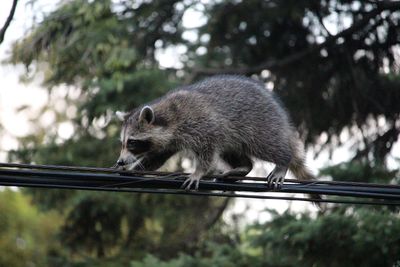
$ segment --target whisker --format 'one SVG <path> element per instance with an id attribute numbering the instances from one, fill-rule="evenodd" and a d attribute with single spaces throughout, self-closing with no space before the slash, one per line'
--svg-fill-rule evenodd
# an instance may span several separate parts
<path id="1" fill-rule="evenodd" d="M 116 162 L 114 165 L 109 168 L 117 168 L 118 166 L 118 164 Z"/>
<path id="2" fill-rule="evenodd" d="M 141 161 L 142 161 L 142 158 L 138 159 L 138 164 L 137 164 L 140 168 L 142 170 L 146 169 L 144 167 L 144 166 Z"/>

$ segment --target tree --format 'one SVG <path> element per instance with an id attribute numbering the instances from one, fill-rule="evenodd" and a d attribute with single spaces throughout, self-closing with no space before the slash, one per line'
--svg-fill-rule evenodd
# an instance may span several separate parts
<path id="1" fill-rule="evenodd" d="M 10 159 L 49 164 L 111 166 L 116 157 L 119 146 L 116 141 L 119 125 L 111 119 L 114 110 L 132 108 L 159 96 L 177 85 L 194 81 L 206 75 L 225 73 L 244 74 L 263 81 L 280 96 L 306 143 L 319 151 L 332 150 L 344 142 L 353 143 L 354 153 L 351 161 L 325 169 L 322 173 L 338 180 L 350 179 L 397 183 L 398 170 L 389 170 L 386 160 L 399 136 L 399 102 L 400 98 L 399 51 L 397 47 L 400 42 L 400 1 L 323 0 L 319 1 L 222 1 L 205 3 L 196 1 L 89 1 L 75 0 L 61 3 L 14 46 L 10 62 L 26 64 L 28 77 L 40 72 L 45 74 L 44 85 L 49 88 L 49 94 L 58 90 L 67 90 L 63 86 L 76 87 L 76 96 L 64 99 L 68 106 L 76 107 L 77 111 L 71 118 L 64 111 L 51 103 L 43 110 L 54 112 L 56 120 L 52 127 L 40 128 L 33 134 L 21 140 L 21 148 L 10 155 Z M 203 262 L 209 263 L 205 240 L 215 241 L 217 251 L 224 250 L 218 243 L 234 243 L 226 249 L 230 250 L 246 241 L 237 241 L 223 231 L 222 223 L 218 219 L 227 205 L 226 201 L 205 198 L 199 199 L 144 195 L 124 195 L 62 191 L 28 190 L 40 208 L 53 209 L 58 208 L 65 218 L 60 241 L 70 248 L 78 260 L 77 250 L 98 259 L 124 255 L 120 261 L 140 260 L 147 251 L 160 258 L 147 258 L 143 263 L 177 257 L 178 252 L 183 251 L 201 262 L 196 253 L 205 258 Z M 298 254 L 304 266 L 313 264 L 319 266 L 327 264 L 325 255 L 312 244 L 323 244 L 333 249 L 342 229 L 358 222 L 368 226 L 356 230 L 362 235 L 369 229 L 374 229 L 374 238 L 387 238 L 379 233 L 385 225 L 376 223 L 380 213 L 387 219 L 394 222 L 388 233 L 393 237 L 397 232 L 396 210 L 362 210 L 352 206 L 332 206 L 327 212 L 315 218 L 305 215 L 299 218 L 291 213 L 275 217 L 265 225 L 249 227 L 250 231 L 258 231 L 252 248 L 238 255 L 249 256 L 248 261 L 257 264 L 271 262 L 279 266 L 295 266 Z M 162 68 L 155 55 L 163 48 L 184 47 L 186 52 L 181 57 L 182 69 Z M 369 251 L 364 239 L 358 239 L 354 258 L 347 258 L 344 250 L 331 250 L 340 255 L 332 266 L 356 262 Z M 394 239 L 387 239 L 381 246 L 391 249 L 376 251 L 372 264 L 379 256 L 386 257 L 388 266 L 399 260 L 393 253 L 398 245 Z M 188 29 L 183 26 L 182 19 L 187 11 L 201 12 L 206 20 L 203 26 Z M 60 140 L 57 129 L 59 122 L 73 120 L 74 134 L 69 140 Z M 253 259 L 250 253 L 272 249 L 262 261 Z M 349 233 L 344 233 L 343 246 L 349 248 L 355 237 Z M 321 240 L 319 236 L 328 227 L 332 240 Z M 173 260 L 174 264 L 183 266 L 188 262 L 178 257 Z M 344 132 L 351 136 L 348 141 L 342 138 Z M 287 257 L 284 248 L 293 253 Z M 286 240 L 287 232 L 294 233 Z"/>
<path id="2" fill-rule="evenodd" d="M 46 257 L 48 253 L 59 253 L 59 247 L 52 243 L 56 241 L 55 234 L 61 223 L 61 218 L 55 212 L 45 213 L 39 212 L 36 207 L 31 204 L 29 198 L 20 193 L 5 189 L 0 191 L 0 266 L 13 266 L 17 267 L 22 266 L 37 265 L 42 266 L 46 264 L 48 259 Z"/>

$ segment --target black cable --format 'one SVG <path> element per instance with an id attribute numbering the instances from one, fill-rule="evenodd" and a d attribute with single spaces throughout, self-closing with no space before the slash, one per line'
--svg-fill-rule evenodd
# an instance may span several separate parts
<path id="1" fill-rule="evenodd" d="M 191 191 L 178 190 L 160 189 L 139 189 L 117 188 L 101 188 L 86 186 L 79 186 L 67 185 L 63 186 L 59 185 L 47 185 L 30 183 L 9 183 L 8 186 L 34 187 L 41 188 L 67 189 L 84 190 L 105 191 L 118 192 L 162 194 L 184 195 L 193 196 L 202 196 L 225 197 L 245 198 L 258 199 L 283 200 L 326 203 L 350 204 L 361 205 L 398 206 L 400 205 L 400 201 L 371 201 L 339 199 L 324 199 L 306 198 L 294 197 L 276 196 L 272 196 L 249 194 L 239 194 L 235 193 L 215 192 Z M 7 186 L 7 183 L 3 184 Z"/>
<path id="2" fill-rule="evenodd" d="M 185 176 L 189 175 L 188 173 L 176 172 L 169 172 L 147 171 L 127 171 L 119 170 L 112 168 L 85 167 L 75 166 L 53 165 L 38 165 L 14 163 L 0 163 L 0 168 L 8 168 L 31 169 L 37 169 L 66 171 L 77 172 L 90 172 L 111 173 L 130 176 L 132 175 L 161 176 Z M 400 185 L 383 184 L 369 183 L 355 182 L 333 181 L 313 181 L 307 180 L 289 179 L 285 179 L 285 182 L 308 185 L 311 184 L 316 184 L 339 185 L 361 187 L 359 186 L 368 187 L 377 187 L 396 188 L 400 189 Z M 241 180 L 258 181 L 263 182 L 267 179 L 260 177 L 241 177 L 233 176 L 227 177 L 220 175 L 213 175 L 211 176 L 205 176 L 205 178 L 212 179 L 216 178 L 217 179 L 228 182 L 234 180 Z"/>
<path id="3" fill-rule="evenodd" d="M 36 171 L 14 170 L 6 170 L 0 169 L 0 177 L 2 181 L 13 182 L 28 182 L 35 181 L 42 184 L 64 184 L 87 185 L 102 187 L 110 187 L 121 186 L 137 188 L 164 188 L 175 189 L 181 186 L 183 179 L 180 180 L 163 178 L 146 178 L 134 176 L 129 177 L 110 174 L 86 173 L 86 174 L 62 172 Z M 279 192 L 296 193 L 314 193 L 330 195 L 393 199 L 400 199 L 400 190 L 381 188 L 362 188 L 362 192 L 355 191 L 354 187 L 348 188 L 331 185 L 307 186 L 292 184 L 284 184 L 282 188 Z M 264 192 L 272 190 L 265 183 L 243 183 L 239 182 L 233 183 L 229 183 L 205 181 L 200 181 L 200 189 L 211 190 L 234 191 Z"/>
<path id="4" fill-rule="evenodd" d="M 250 180 L 246 182 L 234 182 L 224 179 L 220 179 L 212 181 L 201 179 L 199 191 L 191 191 L 177 190 L 188 175 L 183 173 L 149 172 L 129 172 L 106 168 L 79 167 L 48 165 L 37 165 L 6 163 L 0 163 L 0 185 L 50 188 L 96 190 L 103 191 L 137 192 L 212 196 L 257 198 L 307 201 L 375 205 L 400 205 L 400 185 L 383 185 L 363 183 L 345 182 L 307 181 L 300 181 L 292 179 L 286 179 L 284 184 L 280 190 L 272 190 L 262 178 L 239 177 L 243 180 Z M 278 192 L 287 193 L 318 194 L 328 196 L 339 196 L 339 199 L 326 198 L 322 200 L 305 198 L 299 198 L 280 196 L 266 196 L 259 193 L 274 193 Z M 343 199 L 343 197 L 369 198 L 369 201 L 361 200 Z M 244 192 L 252 192 L 252 194 L 244 194 Z M 242 192 L 240 193 L 225 193 L 230 192 Z"/>

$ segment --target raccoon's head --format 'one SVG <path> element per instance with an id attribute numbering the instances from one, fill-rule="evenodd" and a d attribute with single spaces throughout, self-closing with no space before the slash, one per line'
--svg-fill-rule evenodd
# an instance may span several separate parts
<path id="1" fill-rule="evenodd" d="M 119 119 L 123 121 L 123 123 L 120 138 L 122 146 L 120 155 L 116 165 L 118 168 L 131 170 L 134 169 L 143 169 L 141 162 L 149 153 L 158 152 L 162 152 L 172 140 L 172 133 L 165 118 L 160 114 L 155 114 L 154 110 L 149 106 L 144 106 L 144 107 L 131 113 L 116 112 L 116 114 Z"/>

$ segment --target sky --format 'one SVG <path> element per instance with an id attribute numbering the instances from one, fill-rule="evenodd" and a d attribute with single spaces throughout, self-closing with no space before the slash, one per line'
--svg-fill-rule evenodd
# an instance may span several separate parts
<path id="1" fill-rule="evenodd" d="M 0 87 L 0 120 L 5 128 L 4 134 L 0 140 L 0 160 L 5 160 L 5 155 L 4 151 L 17 148 L 17 143 L 14 136 L 23 136 L 29 132 L 29 125 L 27 117 L 23 112 L 16 112 L 17 108 L 23 105 L 28 105 L 35 111 L 47 101 L 47 92 L 41 88 L 39 81 L 35 81 L 31 84 L 24 84 L 19 81 L 19 77 L 23 72 L 23 66 L 13 66 L 2 63 L 0 66 L 0 76 L 1 80 Z M 25 6 L 28 1 L 19 1 L 14 18 L 6 34 L 4 42 L 0 46 L 0 62 L 3 62 L 7 57 L 14 41 L 21 37 L 28 28 L 28 17 L 32 17 L 32 13 Z M 12 1 L 3 1 L 0 5 L 0 25 L 2 26 L 8 15 Z"/>
<path id="2" fill-rule="evenodd" d="M 18 143 L 15 138 L 16 137 L 25 135 L 32 130 L 29 121 L 29 115 L 34 114 L 48 101 L 48 95 L 46 89 L 41 87 L 39 76 L 32 83 L 26 84 L 22 83 L 19 78 L 23 71 L 23 66 L 15 66 L 4 64 L 0 64 L 0 120 L 5 128 L 0 137 L 0 161 L 5 161 L 6 157 L 6 151 L 18 148 Z M 15 16 L 5 36 L 5 40 L 0 46 L 0 62 L 4 60 L 9 53 L 13 42 L 21 38 L 28 29 L 31 24 L 33 16 L 42 13 L 37 11 L 50 11 L 55 7 L 54 2 L 56 1 L 44 0 L 36 1 L 34 10 L 27 4 L 30 0 L 20 0 L 18 4 Z M 307 154 L 307 161 L 311 169 L 315 172 L 321 167 L 341 162 L 346 160 L 352 155 L 348 152 L 351 151 L 350 145 L 341 147 L 336 150 L 330 159 L 327 152 L 322 153 L 318 158 L 314 159 L 312 151 Z M 167 67 L 180 67 L 179 55 L 186 53 L 185 47 L 176 47 L 158 51 L 156 56 L 162 66 Z M 234 211 L 240 213 L 247 210 L 251 218 L 259 219 L 259 216 L 264 216 L 262 210 L 265 209 L 265 200 L 251 200 L 251 210 L 248 209 L 249 201 L 237 201 Z M 184 27 L 192 28 L 204 23 L 201 13 L 192 9 L 184 15 L 183 20 Z M 297 202 L 290 204 L 288 202 L 276 201 L 269 201 L 269 206 L 277 207 L 280 212 L 284 211 L 289 205 L 295 210 L 305 208 L 304 203 Z M 3 25 L 11 7 L 11 1 L 3 1 L 0 5 L 0 25 Z M 326 25 L 330 32 L 334 34 L 338 31 L 328 17 Z M 64 129 L 59 132 L 68 133 L 64 137 L 66 138 L 73 133 L 68 123 L 63 125 Z M 400 157 L 400 145 L 396 144 L 393 150 L 393 157 Z M 263 165 L 253 171 L 250 175 L 254 176 L 262 175 Z M 24 105 L 30 106 L 27 111 L 17 112 L 18 107 Z M 190 39 L 196 37 L 191 31 L 185 32 L 185 38 Z M 392 159 L 391 164 L 394 168 L 399 164 Z M 315 210 L 311 205 L 305 205 L 309 208 Z M 351 22 L 345 21 L 345 25 Z M 349 138 L 345 136 L 342 138 Z"/>

